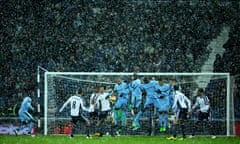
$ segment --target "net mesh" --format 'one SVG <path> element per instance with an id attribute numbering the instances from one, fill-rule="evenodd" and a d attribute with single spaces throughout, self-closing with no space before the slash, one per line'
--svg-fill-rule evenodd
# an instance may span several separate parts
<path id="1" fill-rule="evenodd" d="M 77 89 L 81 87 L 83 90 L 85 95 L 84 98 L 86 101 L 86 105 L 89 105 L 89 100 L 91 95 L 95 90 L 97 85 L 103 85 L 107 89 L 113 89 L 114 86 L 117 79 L 120 78 L 126 82 L 130 82 L 130 77 L 133 73 L 100 74 L 102 73 L 94 74 L 86 74 L 78 73 L 80 74 L 62 73 L 52 73 L 46 74 L 45 85 L 45 98 L 48 101 L 47 106 L 47 110 L 45 114 L 46 119 L 45 123 L 47 131 L 45 130 L 47 134 L 67 134 L 66 129 L 68 128 L 71 119 L 70 114 L 70 107 L 66 107 L 63 112 L 59 113 L 59 109 L 68 98 L 76 93 Z M 150 74 L 140 73 L 138 77 L 142 80 L 145 76 L 149 77 L 154 80 L 160 76 L 167 83 L 169 79 L 175 79 L 180 86 L 183 93 L 191 99 L 192 103 L 194 103 L 197 88 L 201 87 L 205 89 L 205 94 L 209 97 L 211 106 L 211 119 L 217 135 L 226 135 L 226 115 L 227 85 L 227 75 L 216 75 L 212 76 L 198 75 L 172 75 Z M 121 133 L 125 135 L 161 135 L 165 134 L 169 135 L 172 134 L 171 124 L 172 122 L 170 121 L 166 133 L 160 133 L 159 130 L 157 115 L 158 114 L 154 108 L 146 111 L 143 115 L 140 120 L 141 125 L 141 129 L 134 131 L 130 129 L 132 122 L 133 118 L 131 115 L 130 110 L 127 111 L 127 122 L 126 127 Z M 192 128 L 197 120 L 197 113 L 193 113 L 189 118 L 186 125 L 186 133 L 190 135 Z M 196 134 L 201 135 L 210 135 L 209 127 L 206 123 L 202 123 L 195 131 Z M 85 134 L 85 123 L 80 123 L 76 131 L 77 134 Z M 95 122 L 93 122 L 91 132 L 94 133 L 95 129 Z M 105 131 L 109 131 L 110 127 L 106 124 Z M 201 85 L 199 84 L 199 80 L 201 81 Z M 203 81 L 206 84 L 202 84 Z"/>

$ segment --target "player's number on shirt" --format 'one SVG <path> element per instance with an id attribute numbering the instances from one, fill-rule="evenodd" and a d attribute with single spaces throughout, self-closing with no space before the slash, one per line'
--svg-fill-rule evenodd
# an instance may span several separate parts
<path id="1" fill-rule="evenodd" d="M 72 108 L 75 109 L 76 107 L 76 101 L 73 101 Z"/>

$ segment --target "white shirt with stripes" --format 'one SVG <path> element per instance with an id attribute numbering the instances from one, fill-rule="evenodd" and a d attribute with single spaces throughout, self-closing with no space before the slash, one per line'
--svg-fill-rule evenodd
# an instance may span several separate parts
<path id="1" fill-rule="evenodd" d="M 90 103 L 89 112 L 94 112 L 95 110 L 95 105 L 97 102 L 97 100 L 100 94 L 98 93 L 93 93 L 90 98 Z"/>
<path id="2" fill-rule="evenodd" d="M 98 97 L 97 101 L 96 105 L 97 103 L 97 109 L 99 109 L 101 111 L 110 111 L 111 110 L 111 106 L 108 98 L 107 97 L 111 94 L 109 93 L 100 93 Z"/>
<path id="3" fill-rule="evenodd" d="M 175 94 L 174 99 L 174 103 L 172 107 L 172 109 L 178 108 L 178 109 L 182 108 L 184 109 L 188 109 L 189 112 L 191 108 L 191 102 L 184 94 L 179 91 L 176 91 Z"/>
<path id="4" fill-rule="evenodd" d="M 80 110 L 89 111 L 88 108 L 87 109 L 84 105 L 84 101 L 82 97 L 81 99 L 81 96 L 73 95 L 75 96 L 71 96 L 63 105 L 59 111 L 60 112 L 62 112 L 65 107 L 70 103 L 71 109 L 71 116 L 79 116 L 80 114 Z"/>
<path id="5" fill-rule="evenodd" d="M 197 109 L 195 108 L 200 107 L 200 111 L 205 113 L 209 112 L 210 107 L 210 103 L 208 97 L 207 96 L 203 96 L 203 97 L 198 96 L 196 99 L 196 101 L 192 108 L 193 109 Z"/>

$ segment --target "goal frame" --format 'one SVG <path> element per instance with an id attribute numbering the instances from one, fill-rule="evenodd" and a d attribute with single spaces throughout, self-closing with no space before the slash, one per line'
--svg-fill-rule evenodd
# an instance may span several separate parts
<path id="1" fill-rule="evenodd" d="M 142 75 L 161 76 L 226 76 L 227 80 L 226 81 L 227 90 L 226 107 L 226 136 L 230 136 L 230 105 L 231 101 L 230 84 L 231 76 L 230 78 L 230 73 L 161 73 L 143 72 L 139 72 L 138 75 Z M 128 76 L 133 74 L 134 73 L 116 72 L 50 72 L 46 71 L 44 74 L 44 135 L 47 135 L 48 133 L 47 129 L 48 109 L 48 75 L 105 75 L 109 76 L 118 75 L 124 76 L 124 75 Z"/>

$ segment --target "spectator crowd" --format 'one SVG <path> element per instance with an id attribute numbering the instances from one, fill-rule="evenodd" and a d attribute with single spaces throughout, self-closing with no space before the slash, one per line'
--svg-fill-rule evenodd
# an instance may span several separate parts
<path id="1" fill-rule="evenodd" d="M 200 69 L 211 50 L 206 48 L 210 41 L 218 35 L 225 24 L 231 27 L 230 40 L 224 45 L 226 52 L 222 57 L 218 55 L 214 64 L 214 72 L 231 72 L 233 75 L 239 73 L 239 25 L 239 14 L 239 4 L 232 2 L 221 3 L 203 1 L 196 4 L 190 2 L 180 1 L 148 1 L 144 0 L 136 1 L 116 0 L 112 1 L 98 0 L 75 0 L 55 1 L 51 0 L 29 1 L 18 1 L 11 0 L 0 2 L 0 26 L 0 58 L 1 62 L 0 73 L 0 84 L 1 96 L 5 96 L 19 101 L 26 92 L 34 93 L 37 87 L 36 76 L 37 65 L 45 68 L 49 71 L 98 72 L 200 72 Z"/>

